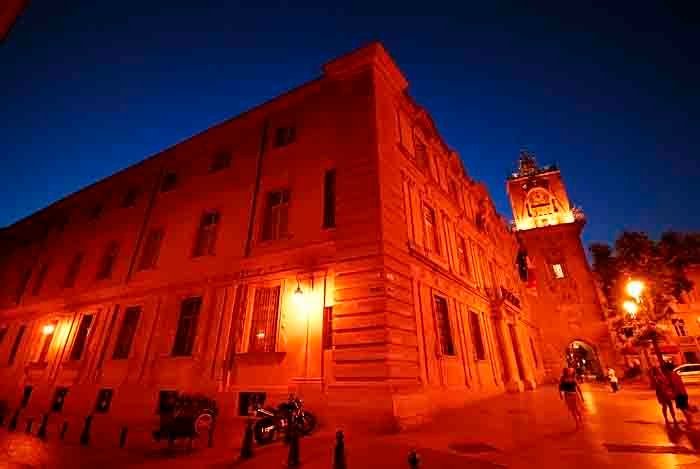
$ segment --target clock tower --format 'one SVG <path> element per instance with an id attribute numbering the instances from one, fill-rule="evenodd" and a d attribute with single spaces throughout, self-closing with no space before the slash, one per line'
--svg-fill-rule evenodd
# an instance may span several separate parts
<path id="1" fill-rule="evenodd" d="M 585 220 L 582 212 L 571 205 L 559 168 L 555 166 L 538 166 L 533 154 L 521 150 L 518 170 L 507 179 L 507 190 L 513 213 L 515 229 L 528 263 L 529 300 L 532 306 L 533 315 L 541 330 L 545 364 L 549 378 L 557 378 L 563 367 L 568 365 L 582 367 L 587 374 L 598 374 L 604 372 L 604 367 L 614 364 L 614 352 L 593 275 L 588 264 L 581 238 Z"/>

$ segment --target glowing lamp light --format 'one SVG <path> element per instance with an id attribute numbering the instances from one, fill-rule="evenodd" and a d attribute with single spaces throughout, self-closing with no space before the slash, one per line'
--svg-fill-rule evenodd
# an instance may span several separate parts
<path id="1" fill-rule="evenodd" d="M 305 304 L 304 293 L 300 286 L 299 282 L 297 282 L 297 287 L 293 295 L 293 301 L 295 305 L 300 312 L 304 312 L 303 311 Z"/>
<path id="2" fill-rule="evenodd" d="M 49 335 L 53 333 L 55 329 L 55 328 L 54 324 L 47 324 L 43 326 L 42 331 L 43 335 Z"/>
<path id="3" fill-rule="evenodd" d="M 638 301 L 641 294 L 645 287 L 643 282 L 638 280 L 630 280 L 626 285 L 625 289 L 626 289 L 627 294 L 634 298 Z"/>
<path id="4" fill-rule="evenodd" d="M 633 318 L 635 317 L 638 311 L 638 306 L 635 302 L 628 300 L 623 303 L 623 309 Z"/>
<path id="5" fill-rule="evenodd" d="M 259 331 L 258 333 L 257 331 L 256 337 L 259 339 L 263 339 L 265 336 L 265 332 L 263 331 Z"/>

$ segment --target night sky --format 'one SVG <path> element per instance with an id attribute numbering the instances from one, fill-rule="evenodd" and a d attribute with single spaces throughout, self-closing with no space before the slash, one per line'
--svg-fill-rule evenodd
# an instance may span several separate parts
<path id="1" fill-rule="evenodd" d="M 558 163 L 572 199 L 588 216 L 584 241 L 611 240 L 623 229 L 646 230 L 655 236 L 664 229 L 700 230 L 700 16 L 692 1 L 642 2 L 603 8 L 538 3 L 538 8 L 502 4 L 484 9 L 475 2 L 353 2 L 343 6 L 284 4 L 174 1 L 62 2 L 32 1 L 0 49 L 0 226 L 7 225 L 76 190 L 319 75 L 322 63 L 374 40 L 381 40 L 409 79 L 411 94 L 430 111 L 447 143 L 460 153 L 471 176 L 486 183 L 500 212 L 511 218 L 504 178 L 514 170 L 520 147 L 533 151 L 541 164 Z"/>

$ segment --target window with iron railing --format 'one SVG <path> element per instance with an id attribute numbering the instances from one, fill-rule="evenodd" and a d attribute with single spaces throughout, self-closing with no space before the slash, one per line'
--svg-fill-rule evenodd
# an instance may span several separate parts
<path id="1" fill-rule="evenodd" d="M 276 351 L 277 330 L 279 311 L 280 286 L 264 288 L 256 288 L 255 293 L 251 323 L 249 341 L 249 352 L 272 352 Z"/>

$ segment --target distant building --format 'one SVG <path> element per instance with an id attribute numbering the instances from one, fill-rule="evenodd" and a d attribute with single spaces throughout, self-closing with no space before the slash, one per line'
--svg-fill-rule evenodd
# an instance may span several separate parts
<path id="1" fill-rule="evenodd" d="M 571 205 L 559 168 L 552 166 L 538 166 L 533 155 L 523 150 L 520 157 L 518 171 L 507 179 L 507 189 L 513 212 L 515 228 L 529 266 L 530 285 L 528 299 L 536 324 L 541 328 L 545 367 L 549 376 L 556 377 L 567 363 L 593 375 L 601 375 L 602 367 L 616 364 L 616 355 L 605 316 L 600 302 L 594 277 L 589 267 L 581 240 L 581 234 L 585 221 L 583 213 Z"/>
<path id="2" fill-rule="evenodd" d="M 700 363 L 700 265 L 692 265 L 686 269 L 686 275 L 693 284 L 691 291 L 681 295 L 680 301 L 675 301 L 669 305 L 669 310 L 668 320 L 664 321 L 670 341 L 677 346 L 677 355 L 670 357 L 677 365 L 683 363 Z M 669 351 L 674 351 L 671 346 Z"/>
<path id="3" fill-rule="evenodd" d="M 5 40 L 16 21 L 25 8 L 28 2 L 27 0 L 3 0 L 0 4 L 0 43 Z"/>
<path id="4" fill-rule="evenodd" d="M 543 377 L 545 363 L 535 314 L 548 321 L 546 313 L 531 309 L 517 266 L 519 241 L 494 208 L 486 188 L 469 177 L 459 156 L 443 141 L 428 113 L 407 94 L 408 82 L 381 45 L 375 43 L 325 64 L 322 76 L 51 205 L 6 230 L 7 249 L 0 271 L 0 396 L 25 419 L 37 419 L 60 396 L 60 410 L 51 414 L 50 426 L 69 422 L 67 440 L 78 438 L 85 417 L 95 411 L 98 396 L 112 396 L 108 406 L 99 405 L 101 434 L 120 424 L 148 433 L 156 423 L 160 397 L 167 391 L 200 391 L 218 398 L 223 429 L 246 412 L 251 393 L 263 393 L 268 403 L 279 401 L 294 390 L 326 421 L 356 422 L 375 429 L 420 422 L 435 410 L 500 393 L 534 388 Z M 573 276 L 582 257 L 564 263 L 567 275 Z"/>

